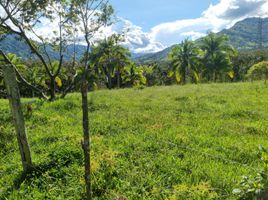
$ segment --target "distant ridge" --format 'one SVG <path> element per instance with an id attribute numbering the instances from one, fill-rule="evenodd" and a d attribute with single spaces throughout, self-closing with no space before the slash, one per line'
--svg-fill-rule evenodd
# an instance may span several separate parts
<path id="1" fill-rule="evenodd" d="M 216 34 L 226 34 L 230 39 L 230 43 L 236 48 L 241 51 L 246 50 L 268 49 L 268 18 L 248 18 L 237 23 L 229 29 L 225 29 Z M 10 35 L 5 39 L 0 42 L 0 49 L 6 52 L 14 53 L 21 57 L 25 59 L 32 58 L 34 56 L 31 52 L 29 48 L 23 41 L 17 40 L 15 36 Z M 174 45 L 156 53 L 142 54 L 132 54 L 132 59 L 137 63 L 143 64 L 149 62 L 157 62 L 165 59 L 170 51 L 176 45 Z M 67 60 L 71 58 L 73 54 L 73 48 L 71 44 L 67 48 L 64 56 Z M 81 57 L 85 49 L 85 46 L 79 45 L 76 47 L 77 53 L 77 57 Z M 59 58 L 59 54 L 52 50 L 52 48 L 48 48 L 48 52 L 50 56 L 54 59 Z"/>
<path id="2" fill-rule="evenodd" d="M 263 48 L 264 49 L 268 49 L 268 18 L 248 18 L 235 24 L 232 28 L 228 29 L 225 29 L 220 32 L 220 34 L 224 34 L 228 35 L 233 46 L 240 50 L 251 50 Z"/>
<path id="3" fill-rule="evenodd" d="M 0 49 L 7 53 L 13 53 L 22 58 L 23 59 L 33 59 L 36 57 L 35 56 L 31 51 L 27 44 L 22 40 L 19 40 L 17 36 L 13 35 L 8 35 L 2 40 L 0 40 Z M 65 60 L 69 60 L 72 58 L 74 50 L 73 49 L 73 45 L 68 45 L 70 46 L 67 46 L 64 52 L 64 58 Z M 49 55 L 51 59 L 59 59 L 59 53 L 54 51 L 52 48 L 53 47 L 48 46 L 47 49 L 48 55 Z M 77 57 L 80 58 L 83 54 L 86 48 L 85 46 L 81 45 L 77 45 L 76 48 L 77 53 Z"/>
<path id="4" fill-rule="evenodd" d="M 229 29 L 225 29 L 216 34 L 224 34 L 228 36 L 230 40 L 230 43 L 236 48 L 241 51 L 251 50 L 264 49 L 268 50 L 268 18 L 248 18 L 246 19 L 236 23 L 234 26 Z M 146 63 L 148 62 L 164 60 L 167 56 L 168 54 L 175 45 L 172 46 L 167 48 L 159 52 L 150 54 L 143 55 L 135 58 L 136 63 Z"/>

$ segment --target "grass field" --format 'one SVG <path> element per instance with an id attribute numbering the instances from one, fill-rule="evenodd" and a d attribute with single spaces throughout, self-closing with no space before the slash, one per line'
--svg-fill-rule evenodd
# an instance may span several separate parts
<path id="1" fill-rule="evenodd" d="M 90 94 L 90 124 L 92 136 L 92 175 L 94 199 L 235 199 L 231 191 L 237 187 L 242 175 L 254 175 L 260 166 L 260 162 L 257 155 L 259 143 L 268 148 L 268 87 L 262 83 L 237 83 L 235 84 L 213 84 L 160 87 L 147 88 L 142 90 L 134 89 L 107 91 L 97 91 Z M 39 171 L 25 179 L 21 176 L 22 169 L 14 131 L 12 125 L 7 101 L 0 99 L 0 199 L 81 199 L 84 188 L 83 171 L 83 156 L 80 142 L 82 138 L 80 98 L 80 94 L 71 94 L 63 100 L 58 100 L 52 103 L 39 101 L 33 104 L 33 114 L 25 114 L 29 140 L 32 152 L 33 160 Z"/>

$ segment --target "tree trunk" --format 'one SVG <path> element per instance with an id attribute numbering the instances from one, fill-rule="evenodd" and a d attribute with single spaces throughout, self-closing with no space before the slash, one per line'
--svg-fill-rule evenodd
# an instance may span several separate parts
<path id="1" fill-rule="evenodd" d="M 213 74 L 214 81 L 216 84 L 217 80 L 217 72 L 215 70 Z"/>
<path id="2" fill-rule="evenodd" d="M 107 76 L 108 80 L 108 89 L 110 89 L 111 91 L 112 87 L 112 78 L 110 72 L 108 72 L 108 78 Z"/>
<path id="3" fill-rule="evenodd" d="M 10 64 L 6 64 L 8 65 L 2 65 L 5 84 L 7 89 L 10 107 L 12 114 L 16 132 L 17 134 L 17 139 L 20 151 L 23 168 L 26 173 L 30 171 L 32 168 L 32 162 L 30 149 L 27 138 L 27 134 L 26 132 L 24 119 L 20 100 L 20 96 L 18 84 L 16 80 L 16 73 L 12 65 Z"/>
<path id="4" fill-rule="evenodd" d="M 121 77 L 119 69 L 117 72 L 117 88 L 119 89 L 121 86 Z"/>
<path id="5" fill-rule="evenodd" d="M 51 76 L 53 77 L 50 77 L 50 101 L 51 101 L 55 100 L 56 96 L 55 92 L 56 88 L 56 86 L 55 77 Z"/>
<path id="6" fill-rule="evenodd" d="M 83 125 L 84 141 L 82 141 L 82 146 L 84 153 L 84 163 L 85 173 L 86 193 L 86 198 L 87 200 L 91 200 L 92 199 L 91 190 L 91 180 L 90 161 L 90 140 L 89 125 L 88 106 L 88 95 L 87 97 L 88 91 L 88 83 L 85 79 L 82 83 L 81 88 L 82 101 L 83 119 Z"/>
<path id="7" fill-rule="evenodd" d="M 186 83 L 186 72 L 184 69 L 182 72 L 181 81 L 182 85 L 185 85 Z"/>

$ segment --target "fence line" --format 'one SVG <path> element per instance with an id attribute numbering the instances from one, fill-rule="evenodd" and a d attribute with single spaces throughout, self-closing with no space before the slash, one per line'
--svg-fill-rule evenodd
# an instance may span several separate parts
<path id="1" fill-rule="evenodd" d="M 201 150 L 191 147 L 189 147 L 177 144 L 170 141 L 164 140 L 157 140 L 154 138 L 147 138 L 151 140 L 153 139 L 159 143 L 163 143 L 171 145 L 175 147 L 177 147 L 181 149 L 188 150 L 197 153 L 206 157 L 208 157 L 219 160 L 232 164 L 235 164 L 252 170 L 257 171 L 261 171 L 261 169 L 260 168 L 256 168 L 248 165 L 244 163 L 239 163 L 241 162 L 236 161 L 226 158 L 223 157 L 218 155 L 214 155 L 206 152 L 202 152 Z"/>

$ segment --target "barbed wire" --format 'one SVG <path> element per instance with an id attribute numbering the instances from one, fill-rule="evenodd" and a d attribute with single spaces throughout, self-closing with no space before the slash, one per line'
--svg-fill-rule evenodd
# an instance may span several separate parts
<path id="1" fill-rule="evenodd" d="M 173 142 L 169 140 L 166 140 L 162 138 L 160 139 L 155 138 L 157 137 L 147 137 L 143 138 L 145 139 L 156 142 L 160 144 L 162 144 L 164 143 L 180 149 L 187 150 L 193 152 L 194 152 L 205 157 L 207 157 L 211 158 L 215 160 L 220 160 L 227 163 L 240 166 L 254 171 L 261 171 L 261 168 L 253 167 L 247 164 L 236 161 L 219 155 L 209 153 L 196 148 L 178 144 Z M 110 107 L 107 111 L 108 117 L 110 119 L 113 115 L 111 111 L 111 109 Z M 73 114 L 71 114 L 73 118 L 77 120 L 77 122 L 81 121 L 81 118 L 76 116 Z M 111 133 L 112 130 L 112 124 L 111 120 L 109 120 L 109 128 L 108 128 Z M 93 104 L 94 102 L 94 100 L 93 96 L 95 95 L 90 95 L 90 99 Z M 112 104 L 111 103 L 111 98 L 109 98 L 109 108 Z M 129 116 L 128 112 L 126 115 L 126 119 L 128 120 Z M 223 147 L 221 146 L 215 146 L 221 148 Z"/>
<path id="2" fill-rule="evenodd" d="M 239 163 L 241 162 L 236 161 L 223 157 L 219 155 L 216 155 L 201 151 L 200 149 L 195 148 L 177 144 L 170 141 L 164 140 L 160 139 L 162 140 L 155 140 L 159 143 L 163 143 L 171 145 L 178 148 L 191 151 L 197 153 L 206 157 L 211 157 L 209 158 L 220 160 L 224 162 L 230 163 L 231 164 L 235 164 L 252 170 L 257 171 L 261 171 L 261 169 L 260 168 L 256 168 L 248 165 L 244 163 Z M 151 140 L 154 138 L 150 138 Z M 218 145 L 217 147 L 219 147 Z"/>

